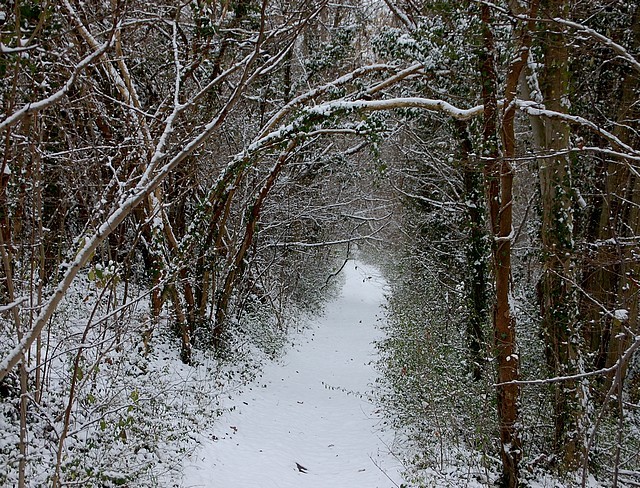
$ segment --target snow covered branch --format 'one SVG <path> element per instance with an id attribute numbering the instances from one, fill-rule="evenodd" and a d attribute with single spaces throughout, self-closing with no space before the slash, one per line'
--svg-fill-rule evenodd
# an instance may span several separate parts
<path id="1" fill-rule="evenodd" d="M 11 310 L 28 300 L 28 298 L 26 297 L 21 297 L 16 299 L 12 302 L 6 305 L 4 305 L 0 306 L 0 313 L 6 312 Z"/>
<path id="2" fill-rule="evenodd" d="M 393 66 L 386 64 L 377 64 L 361 67 L 326 84 L 316 88 L 294 98 L 275 113 L 265 125 L 261 133 L 260 138 L 264 137 L 276 127 L 292 110 L 317 97 L 328 92 L 353 81 L 355 79 L 371 73 L 393 69 Z"/>
<path id="3" fill-rule="evenodd" d="M 611 49 L 623 59 L 630 64 L 633 69 L 640 72 L 640 62 L 623 46 L 615 42 L 610 38 L 593 29 L 588 27 L 583 24 L 565 19 L 556 17 L 552 19 L 553 22 L 564 25 L 576 30 L 577 32 L 585 34 Z"/>
<path id="4" fill-rule="evenodd" d="M 609 374 L 616 371 L 620 368 L 629 363 L 633 355 L 640 347 L 640 336 L 636 336 L 633 343 L 627 348 L 621 356 L 612 366 L 603 368 L 593 371 L 572 375 L 560 376 L 552 378 L 528 380 L 522 380 L 504 383 L 495 384 L 494 386 L 502 386 L 511 384 L 518 385 L 536 385 L 572 381 L 589 377 Z"/>
<path id="5" fill-rule="evenodd" d="M 384 225 L 370 234 L 342 239 L 337 240 L 313 243 L 299 241 L 291 242 L 285 242 L 269 244 L 264 246 L 265 248 L 274 247 L 285 247 L 312 248 L 333 246 L 368 240 L 372 239 L 383 230 L 386 225 Z"/>
<path id="6" fill-rule="evenodd" d="M 627 62 L 635 70 L 640 72 L 640 61 L 635 57 L 623 46 L 617 43 L 609 37 L 581 23 L 563 18 L 559 17 L 547 18 L 532 18 L 531 16 L 522 14 L 515 14 L 500 6 L 495 3 L 483 0 L 477 0 L 478 3 L 486 5 L 499 12 L 515 19 L 526 22 L 534 20 L 550 23 L 550 22 L 566 26 L 597 41 L 601 44 L 609 48 Z"/>
<path id="7" fill-rule="evenodd" d="M 458 120 L 467 120 L 479 116 L 483 113 L 483 106 L 479 105 L 468 109 L 461 109 L 443 100 L 413 97 L 393 98 L 382 100 L 357 100 L 351 101 L 343 100 L 331 101 L 311 107 L 305 108 L 302 114 L 291 123 L 270 132 L 263 131 L 259 137 L 244 152 L 243 157 L 260 149 L 298 133 L 305 134 L 303 127 L 312 119 L 318 117 L 325 119 L 337 114 L 352 111 L 371 112 L 413 108 L 442 113 Z M 266 126 L 271 128 L 274 124 L 270 121 Z"/>
<path id="8" fill-rule="evenodd" d="M 354 110 L 368 112 L 387 110 L 392 110 L 406 108 L 415 108 L 435 112 L 439 112 L 458 120 L 468 120 L 481 115 L 483 112 L 483 105 L 478 105 L 468 109 L 459 108 L 443 100 L 414 97 L 408 97 L 404 98 L 394 98 L 382 100 L 368 100 L 346 101 L 330 102 L 326 104 L 314 107 L 309 111 L 320 114 L 335 112 L 343 110 Z"/>
<path id="9" fill-rule="evenodd" d="M 113 40 L 112 39 L 102 44 L 96 45 L 95 50 L 81 60 L 75 67 L 71 75 L 59 90 L 44 99 L 32 103 L 28 103 L 10 115 L 6 116 L 0 123 L 0 131 L 14 124 L 26 116 L 43 110 L 59 102 L 75 83 L 81 73 L 85 69 L 106 52 L 112 45 Z"/>
<path id="10" fill-rule="evenodd" d="M 621 150 L 625 151 L 629 154 L 635 157 L 640 156 L 640 151 L 632 147 L 625 143 L 612 133 L 583 117 L 559 112 L 546 109 L 543 105 L 532 101 L 514 100 L 520 110 L 530 115 L 559 119 L 571 124 L 577 124 L 588 128 L 600 136 L 604 137 L 614 146 Z"/>

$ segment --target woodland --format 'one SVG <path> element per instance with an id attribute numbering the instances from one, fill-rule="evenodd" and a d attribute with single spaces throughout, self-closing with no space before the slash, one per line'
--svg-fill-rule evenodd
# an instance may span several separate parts
<path id="1" fill-rule="evenodd" d="M 0 486 L 179 486 L 180 461 L 193 448 L 194 434 L 222 414 L 217 399 L 259 374 L 260 362 L 278 356 L 301 315 L 318 312 L 339 286 L 338 271 L 354 255 L 381 270 L 389 284 L 385 338 L 379 342 L 377 400 L 400 438 L 409 486 L 636 486 L 640 486 L 640 247 L 640 8 L 636 0 L 2 0 L 0 6 Z M 449 485 L 436 481 L 444 473 L 455 478 Z"/>

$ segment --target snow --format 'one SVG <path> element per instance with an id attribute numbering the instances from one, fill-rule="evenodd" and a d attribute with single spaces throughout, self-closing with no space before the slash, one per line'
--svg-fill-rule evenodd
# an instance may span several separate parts
<path id="1" fill-rule="evenodd" d="M 619 309 L 614 311 L 614 318 L 619 321 L 623 322 L 629 320 L 629 314 L 628 310 L 624 309 Z"/>
<path id="2" fill-rule="evenodd" d="M 375 378 L 373 341 L 381 338 L 381 333 L 375 326 L 384 298 L 383 289 L 385 284 L 375 270 L 367 266 L 349 261 L 343 271 L 346 282 L 341 295 L 327 306 L 324 316 L 314 320 L 280 362 L 267 365 L 261 377 L 231 401 L 235 407 L 219 419 L 213 431 L 201 434 L 202 445 L 185 465 L 183 487 L 238 486 L 246 488 L 298 487 L 305 488 L 340 486 L 389 488 L 400 485 L 402 465 L 389 452 L 394 439 L 391 432 L 382 430 L 382 419 L 368 393 Z"/>

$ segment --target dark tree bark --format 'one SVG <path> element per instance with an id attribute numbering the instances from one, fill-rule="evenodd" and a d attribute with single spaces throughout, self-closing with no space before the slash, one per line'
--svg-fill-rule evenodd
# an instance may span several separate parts
<path id="1" fill-rule="evenodd" d="M 518 431 L 520 386 L 511 382 L 519 380 L 519 362 L 516 345 L 515 320 L 511 312 L 509 301 L 511 278 L 512 193 L 513 175 L 509 162 L 499 152 L 498 129 L 497 78 L 495 63 L 495 44 L 491 27 L 492 21 L 490 7 L 483 4 L 481 8 L 484 48 L 482 56 L 481 76 L 482 80 L 482 96 L 484 104 L 483 148 L 485 182 L 490 220 L 491 234 L 493 238 L 492 249 L 496 297 L 493 312 L 494 348 L 497 364 L 497 404 L 500 435 L 500 448 L 502 463 L 502 474 L 500 482 L 501 487 L 515 488 L 519 483 L 519 463 L 522 456 L 520 435 Z"/>
<path id="2" fill-rule="evenodd" d="M 474 380 L 480 380 L 482 376 L 482 365 L 486 359 L 483 350 L 485 345 L 484 328 L 488 319 L 487 259 L 488 251 L 487 243 L 488 239 L 484 210 L 485 204 L 483 192 L 482 172 L 471 158 L 473 151 L 471 139 L 466 122 L 462 121 L 454 121 L 460 149 L 460 162 L 463 172 L 463 198 L 466 211 L 466 220 L 468 227 L 468 243 L 466 247 L 466 257 L 469 274 L 468 299 L 467 339 L 470 356 L 471 370 Z"/>
<path id="3" fill-rule="evenodd" d="M 569 147 L 569 126 L 561 120 L 548 118 L 544 120 L 543 148 L 538 167 L 541 205 L 542 275 L 539 284 L 539 299 L 542 321 L 541 325 L 546 344 L 548 366 L 552 376 L 566 376 L 578 373 L 581 350 L 581 336 L 577 321 L 577 298 L 575 286 L 576 271 L 573 226 L 574 220 L 573 201 L 575 194 L 572 186 L 570 162 L 568 157 L 561 153 Z M 584 393 L 579 382 L 570 380 L 553 385 L 554 405 L 554 448 L 565 469 L 572 470 L 581 465 L 584 454 Z M 567 41 L 563 27 L 552 23 L 545 23 L 543 36 L 544 64 L 540 81 L 546 109 L 567 114 L 570 79 Z M 565 0 L 543 0 L 543 12 L 551 17 L 568 18 L 568 5 Z"/>

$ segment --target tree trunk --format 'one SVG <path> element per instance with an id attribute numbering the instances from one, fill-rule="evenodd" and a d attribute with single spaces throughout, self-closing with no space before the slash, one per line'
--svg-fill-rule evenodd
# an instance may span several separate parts
<path id="1" fill-rule="evenodd" d="M 269 192 L 275 183 L 289 156 L 297 144 L 296 139 L 292 139 L 289 143 L 286 149 L 279 157 L 277 162 L 271 171 L 250 209 L 243 239 L 236 253 L 232 262 L 223 287 L 220 298 L 217 302 L 215 324 L 213 332 L 214 345 L 219 348 L 222 344 L 222 339 L 227 318 L 227 314 L 230 301 L 232 294 L 235 288 L 236 280 L 244 273 L 244 261 L 250 246 L 253 241 L 261 210 L 265 200 Z"/>
<path id="2" fill-rule="evenodd" d="M 520 436 L 517 427 L 519 416 L 518 404 L 520 392 L 520 387 L 512 382 L 519 379 L 519 362 L 516 347 L 515 320 L 511 313 L 509 301 L 511 270 L 512 196 L 513 174 L 508 161 L 501 157 L 498 142 L 497 76 L 495 66 L 495 45 L 491 25 L 491 16 L 490 7 L 484 4 L 481 7 L 484 46 L 481 71 L 482 83 L 482 94 L 484 105 L 483 149 L 485 182 L 493 242 L 492 249 L 496 296 L 493 313 L 494 343 L 494 351 L 497 363 L 497 405 L 500 435 L 500 446 L 502 465 L 502 473 L 500 485 L 505 488 L 515 488 L 519 482 L 519 463 L 522 456 Z"/>
<path id="3" fill-rule="evenodd" d="M 466 259 L 469 272 L 468 301 L 467 337 L 471 366 L 470 370 L 475 381 L 480 380 L 482 376 L 482 365 L 485 361 L 483 347 L 485 343 L 484 328 L 488 319 L 487 270 L 487 233 L 483 208 L 485 204 L 483 196 L 482 179 L 482 173 L 470 158 L 473 151 L 472 144 L 466 121 L 454 121 L 460 148 L 460 161 L 463 172 L 463 182 L 464 188 L 463 199 L 466 210 L 466 219 L 468 223 L 468 236 L 469 242 L 466 247 Z"/>
<path id="4" fill-rule="evenodd" d="M 542 251 L 542 274 L 539 284 L 539 299 L 542 321 L 541 325 L 546 343 L 547 361 L 552 376 L 567 376 L 580 372 L 581 334 L 577 325 L 577 297 L 574 284 L 576 276 L 573 228 L 573 196 L 570 163 L 567 156 L 558 154 L 569 147 L 569 126 L 561 120 L 548 118 L 544 120 L 544 141 L 543 154 L 539 159 L 539 181 L 542 216 L 541 229 Z M 554 405 L 554 450 L 562 460 L 565 469 L 572 470 L 581 465 L 584 454 L 584 407 L 585 393 L 578 381 L 565 381 L 553 385 Z M 546 109 L 567 114 L 569 76 L 567 40 L 560 26 L 546 23 L 544 37 L 544 66 L 541 78 L 541 87 Z M 542 9 L 551 17 L 567 17 L 568 12 L 566 0 L 544 0 Z"/>

